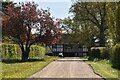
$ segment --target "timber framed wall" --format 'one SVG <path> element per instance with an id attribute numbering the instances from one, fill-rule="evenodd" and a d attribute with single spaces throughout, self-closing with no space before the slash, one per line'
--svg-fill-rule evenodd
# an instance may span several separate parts
<path id="1" fill-rule="evenodd" d="M 59 53 L 63 53 L 63 56 L 66 57 L 79 57 L 86 56 L 89 52 L 89 48 L 85 47 L 81 47 L 80 45 L 72 44 L 53 44 L 55 45 L 50 45 L 53 57 L 54 56 L 58 56 Z"/>

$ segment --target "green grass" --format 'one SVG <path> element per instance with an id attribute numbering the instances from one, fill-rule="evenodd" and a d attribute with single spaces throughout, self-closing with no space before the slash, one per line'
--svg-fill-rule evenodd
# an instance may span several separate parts
<path id="1" fill-rule="evenodd" d="M 82 61 L 87 61 L 88 59 L 88 57 L 81 57 L 80 59 L 84 60 Z"/>
<path id="2" fill-rule="evenodd" d="M 15 62 L 7 62 L 9 63 L 5 62 L 2 62 L 2 78 L 26 78 L 30 77 L 30 76 L 38 71 L 40 71 L 42 69 L 51 62 L 58 59 L 57 57 L 45 57 L 45 60 L 41 61 L 40 60 L 36 61 L 38 60 L 34 61 L 20 62 L 21 61 Z"/>
<path id="3" fill-rule="evenodd" d="M 96 73 L 100 75 L 104 78 L 118 78 L 118 71 L 120 71 L 112 67 L 109 61 L 110 60 L 101 60 L 99 61 L 92 61 L 94 62 L 90 61 L 86 61 L 87 63 L 91 65 Z"/>

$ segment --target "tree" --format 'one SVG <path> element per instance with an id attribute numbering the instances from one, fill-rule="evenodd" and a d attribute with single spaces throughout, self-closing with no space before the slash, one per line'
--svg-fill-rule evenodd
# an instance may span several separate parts
<path id="1" fill-rule="evenodd" d="M 82 2 L 76 1 L 78 2 L 74 3 L 70 9 L 70 12 L 73 13 L 74 17 L 74 20 L 78 21 L 83 23 L 84 22 L 88 24 L 92 24 L 91 23 L 95 26 L 92 27 L 97 26 L 99 29 L 99 34 L 100 42 L 100 46 L 105 46 L 105 36 L 104 32 L 105 32 L 107 28 L 106 23 L 106 2 L 100 3 L 96 2 L 92 3 L 93 2 L 85 3 L 87 2 Z"/>
<path id="2" fill-rule="evenodd" d="M 119 17 L 120 13 L 120 2 L 116 2 L 110 3 L 111 2 L 107 3 L 107 19 L 108 31 L 107 29 L 108 33 L 108 37 L 113 41 L 114 45 L 117 43 L 120 43 L 120 15 Z"/>
<path id="3" fill-rule="evenodd" d="M 74 26 L 73 20 L 69 17 L 67 18 L 66 18 L 62 20 L 61 21 L 62 25 L 61 23 L 63 31 L 63 33 L 62 38 L 60 42 L 63 43 L 73 43 L 73 36 L 71 34 L 73 30 L 73 24 Z"/>
<path id="4" fill-rule="evenodd" d="M 59 21 L 54 21 L 53 18 L 50 17 L 50 12 L 47 10 L 42 10 L 44 9 L 39 10 L 37 7 L 38 5 L 33 2 L 32 3 L 28 2 L 26 3 L 19 3 L 18 5 L 12 4 L 8 5 L 7 13 L 8 15 L 3 16 L 3 35 L 6 35 L 18 44 L 21 49 L 22 53 L 22 60 L 25 61 L 28 59 L 29 54 L 31 45 L 35 44 L 33 43 L 50 44 L 54 44 L 58 42 L 60 40 L 61 36 L 61 29 L 59 25 L 60 25 Z"/>
<path id="5" fill-rule="evenodd" d="M 76 21 L 69 17 L 67 19 L 66 17 L 63 21 L 63 26 L 66 33 L 63 35 L 65 35 L 63 39 L 62 38 L 63 42 L 74 43 L 82 45 L 80 46 L 85 46 L 89 47 L 94 46 L 94 43 L 96 39 L 95 37 L 99 36 L 98 35 L 97 33 L 98 31 L 97 27 L 94 26 L 94 28 L 92 24 L 90 24 L 83 22 L 85 23 L 81 23 L 78 21 Z"/>

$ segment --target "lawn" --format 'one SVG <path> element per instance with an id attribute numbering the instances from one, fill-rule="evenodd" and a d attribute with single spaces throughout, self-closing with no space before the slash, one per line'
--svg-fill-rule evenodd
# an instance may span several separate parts
<path id="1" fill-rule="evenodd" d="M 3 70 L 2 74 L 2 78 L 27 78 L 38 71 L 42 69 L 51 62 L 58 59 L 58 57 L 45 57 L 45 59 L 41 61 L 42 60 L 33 60 L 25 62 L 19 62 L 21 61 L 13 62 L 2 62 L 2 72 Z"/>
<path id="2" fill-rule="evenodd" d="M 90 61 L 86 61 L 87 63 L 91 65 L 95 72 L 96 73 L 100 75 L 104 78 L 118 78 L 119 73 L 118 72 L 120 71 L 112 67 L 109 61 L 110 60 L 101 60 L 99 61 L 92 61 L 94 62 Z"/>

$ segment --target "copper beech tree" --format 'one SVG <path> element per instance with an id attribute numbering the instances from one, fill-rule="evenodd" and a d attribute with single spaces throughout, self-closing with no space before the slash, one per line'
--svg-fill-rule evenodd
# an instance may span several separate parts
<path id="1" fill-rule="evenodd" d="M 7 13 L 8 14 L 3 16 L 3 35 L 9 36 L 9 38 L 10 38 L 18 44 L 22 52 L 22 60 L 24 61 L 28 59 L 31 45 L 36 44 L 34 43 L 49 44 L 54 44 L 58 42 L 60 40 L 62 32 L 60 26 L 60 22 L 53 19 L 50 15 L 50 14 L 49 10 L 42 10 L 44 9 L 39 10 L 37 7 L 38 5 L 33 2 L 32 3 L 28 2 L 29 3 L 20 3 L 16 5 L 17 4 L 12 4 L 8 5 Z"/>

